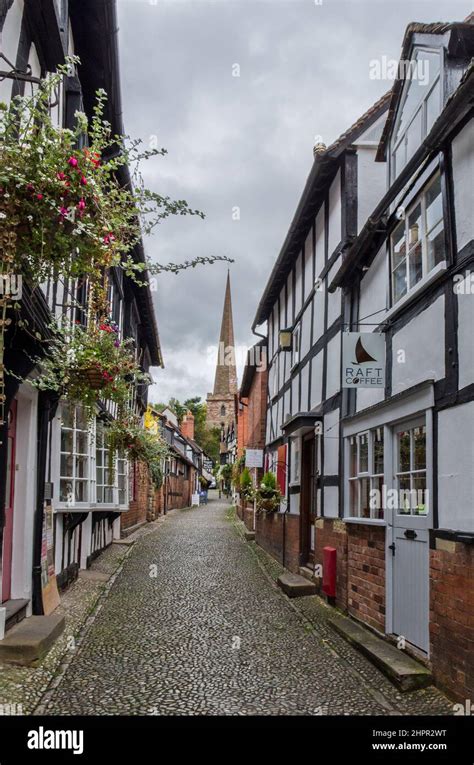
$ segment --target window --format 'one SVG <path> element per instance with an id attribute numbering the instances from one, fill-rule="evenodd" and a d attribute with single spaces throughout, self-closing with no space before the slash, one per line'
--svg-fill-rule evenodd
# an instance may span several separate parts
<path id="1" fill-rule="evenodd" d="M 400 66 L 405 63 L 404 69 L 401 73 L 406 79 L 403 97 L 400 104 L 399 113 L 393 134 L 391 156 L 391 177 L 392 181 L 397 177 L 425 138 L 441 111 L 442 96 L 440 75 L 441 63 L 441 57 L 439 52 L 425 49 L 417 49 L 410 62 L 400 62 Z"/>
<path id="2" fill-rule="evenodd" d="M 220 415 L 221 417 L 225 417 L 226 413 L 226 409 L 224 405 L 221 406 Z"/>
<path id="3" fill-rule="evenodd" d="M 378 428 L 349 437 L 349 517 L 373 519 L 384 519 L 383 501 L 384 465 L 384 435 L 383 428 Z"/>
<path id="4" fill-rule="evenodd" d="M 424 423 L 415 426 L 396 429 L 397 457 L 397 466 L 396 477 L 398 494 L 397 515 L 426 515 L 428 511 L 427 496 L 426 457 L 426 427 Z"/>
<path id="5" fill-rule="evenodd" d="M 80 503 L 95 503 L 107 505 L 128 505 L 128 463 L 123 453 L 114 454 L 112 466 L 106 439 L 106 427 L 101 421 L 93 422 L 88 421 L 81 407 L 63 405 L 61 417 L 60 484 L 59 501 L 70 506 Z"/>
<path id="6" fill-rule="evenodd" d="M 300 359 L 300 343 L 301 325 L 298 323 L 293 331 L 293 336 L 292 359 L 292 368 L 298 364 Z"/>
<path id="7" fill-rule="evenodd" d="M 291 475 L 290 473 L 291 484 L 300 484 L 300 436 L 291 440 Z"/>
<path id="8" fill-rule="evenodd" d="M 391 236 L 392 303 L 396 303 L 439 263 L 443 261 L 446 257 L 441 183 L 440 174 L 436 173 L 423 190 L 417 200 L 408 210 L 403 220 L 396 226 Z"/>
<path id="9" fill-rule="evenodd" d="M 90 435 L 86 416 L 80 407 L 63 406 L 61 421 L 60 472 L 60 501 L 70 504 L 90 501 L 89 490 L 90 446 Z"/>

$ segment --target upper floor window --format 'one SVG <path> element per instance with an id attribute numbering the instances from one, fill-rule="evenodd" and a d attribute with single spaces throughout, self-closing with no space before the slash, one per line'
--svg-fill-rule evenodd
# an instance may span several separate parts
<path id="1" fill-rule="evenodd" d="M 60 501 L 73 505 L 77 502 L 85 502 L 90 501 L 90 459 L 91 439 L 87 419 L 82 409 L 78 407 L 63 405 L 62 410 L 61 425 L 60 484 Z"/>
<path id="2" fill-rule="evenodd" d="M 406 80 L 397 118 L 391 142 L 391 181 L 395 179 L 413 155 L 430 130 L 441 111 L 442 100 L 441 81 L 441 52 L 418 48 L 410 60 L 406 62 L 400 61 L 401 76 L 405 76 Z"/>
<path id="3" fill-rule="evenodd" d="M 221 408 L 221 412 L 220 410 L 221 417 L 225 417 L 226 415 L 226 409 L 225 405 L 222 405 Z"/>
<path id="4" fill-rule="evenodd" d="M 391 236 L 391 265 L 392 287 L 392 302 L 396 303 L 436 266 L 445 259 L 445 249 L 444 226 L 442 196 L 440 174 L 436 173 L 424 188 L 419 196 L 408 209 L 403 220 L 396 226 Z"/>

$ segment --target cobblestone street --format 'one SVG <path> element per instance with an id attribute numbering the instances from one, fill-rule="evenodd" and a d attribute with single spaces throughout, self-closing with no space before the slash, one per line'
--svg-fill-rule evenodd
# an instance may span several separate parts
<path id="1" fill-rule="evenodd" d="M 374 667 L 322 624 L 318 627 L 318 598 L 303 598 L 300 605 L 291 604 L 272 582 L 271 563 L 261 563 L 261 553 L 243 541 L 232 520 L 232 512 L 229 504 L 215 500 L 200 508 L 173 512 L 157 530 L 139 537 L 87 635 L 66 672 L 57 678 L 38 711 L 54 714 L 213 714 L 290 714 L 449 714 L 450 704 L 433 688 L 401 695 Z"/>

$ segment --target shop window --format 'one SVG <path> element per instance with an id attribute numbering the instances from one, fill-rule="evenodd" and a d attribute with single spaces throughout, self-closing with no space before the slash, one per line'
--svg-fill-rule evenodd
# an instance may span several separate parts
<path id="1" fill-rule="evenodd" d="M 426 447 L 426 425 L 421 424 L 403 429 L 396 428 L 397 469 L 396 476 L 398 495 L 398 508 L 397 513 L 401 515 L 426 515 L 428 511 L 427 494 Z"/>
<path id="2" fill-rule="evenodd" d="M 60 501 L 72 505 L 78 502 L 82 503 L 90 501 L 90 461 L 91 435 L 89 431 L 87 419 L 81 407 L 68 406 L 62 406 L 61 427 L 60 468 Z"/>
<path id="3" fill-rule="evenodd" d="M 384 465 L 384 435 L 383 428 L 378 428 L 349 437 L 349 516 L 353 518 L 384 519 L 383 501 Z"/>

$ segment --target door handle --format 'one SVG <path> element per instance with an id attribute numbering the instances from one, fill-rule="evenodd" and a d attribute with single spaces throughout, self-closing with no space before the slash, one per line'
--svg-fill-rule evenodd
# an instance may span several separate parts
<path id="1" fill-rule="evenodd" d="M 395 554 L 395 545 L 393 542 L 392 544 L 388 546 L 388 550 L 389 548 L 392 552 L 393 557 Z"/>

